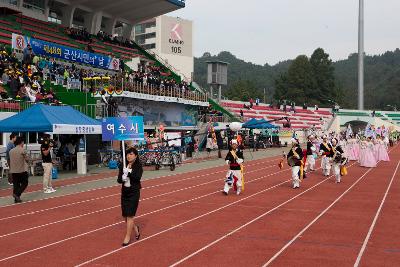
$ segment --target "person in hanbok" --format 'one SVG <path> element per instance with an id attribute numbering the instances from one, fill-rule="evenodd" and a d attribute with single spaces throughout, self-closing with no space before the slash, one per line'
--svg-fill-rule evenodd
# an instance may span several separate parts
<path id="1" fill-rule="evenodd" d="M 314 143 L 315 137 L 312 135 L 311 134 L 308 138 L 306 153 L 307 157 L 306 155 L 305 171 L 306 173 L 309 169 L 311 171 L 315 171 L 315 162 L 316 148 Z"/>
<path id="2" fill-rule="evenodd" d="M 321 165 L 322 171 L 324 176 L 329 176 L 330 174 L 331 167 L 332 153 L 331 155 L 332 148 L 331 144 L 328 142 L 328 138 L 326 134 L 325 136 L 324 134 L 322 144 L 321 142 L 319 152 L 322 157 L 321 161 Z"/>
<path id="3" fill-rule="evenodd" d="M 374 144 L 371 137 L 370 136 L 367 140 L 361 141 L 360 146 L 360 166 L 370 168 L 376 167 L 377 166 L 377 162 L 374 151 Z"/>
<path id="4" fill-rule="evenodd" d="M 342 174 L 341 173 L 341 169 L 347 162 L 344 151 L 340 144 L 338 144 L 339 142 L 337 138 L 333 138 L 331 141 L 332 148 L 331 152 L 332 156 L 332 167 L 335 178 L 335 183 L 340 183 L 341 181 Z"/>
<path id="5" fill-rule="evenodd" d="M 347 138 L 347 144 L 345 148 L 345 152 L 347 156 L 348 160 L 352 160 L 353 161 L 358 160 L 355 155 L 354 151 L 355 141 L 352 136 L 349 136 L 348 140 Z"/>
<path id="6" fill-rule="evenodd" d="M 377 161 L 390 161 L 389 155 L 388 154 L 387 147 L 385 143 L 382 139 L 381 136 L 378 135 L 377 137 L 375 146 L 376 156 Z"/>

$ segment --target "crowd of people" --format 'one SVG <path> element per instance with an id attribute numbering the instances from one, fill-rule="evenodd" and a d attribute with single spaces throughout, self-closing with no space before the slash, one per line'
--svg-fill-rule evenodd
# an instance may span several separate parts
<path id="1" fill-rule="evenodd" d="M 150 88 L 161 89 L 159 90 L 167 89 L 172 90 L 178 96 L 187 96 L 190 91 L 189 84 L 185 81 L 178 82 L 171 76 L 169 71 L 162 67 L 150 65 L 140 65 L 137 71 L 130 71 L 125 73 L 126 89 L 129 91 L 133 91 L 135 86 L 144 86 Z"/>
<path id="2" fill-rule="evenodd" d="M 33 54 L 30 45 L 23 50 L 23 58 L 22 63 L 18 60 L 15 53 L 7 53 L 6 49 L 2 48 L 0 52 L 1 53 L 0 62 L 0 70 L 1 84 L 10 86 L 10 94 L 9 96 L 4 88 L 1 89 L 2 93 L 0 93 L 2 99 L 11 99 L 31 101 L 31 102 L 44 101 L 48 103 L 58 103 L 54 91 L 51 89 L 47 90 L 44 88 L 43 71 L 45 67 L 49 64 L 47 60 L 38 56 Z"/>
<path id="3" fill-rule="evenodd" d="M 315 171 L 315 160 L 321 156 L 321 167 L 324 176 L 330 176 L 332 170 L 335 177 L 336 183 L 340 183 L 342 176 L 346 173 L 346 169 L 345 165 L 350 161 L 357 161 L 360 167 L 375 168 L 379 161 L 390 161 L 388 152 L 389 142 L 389 138 L 387 133 L 384 135 L 376 134 L 372 136 L 361 136 L 339 134 L 339 135 L 332 134 L 328 135 L 326 134 L 319 138 L 315 135 L 309 135 L 306 149 L 301 149 L 298 139 L 292 138 L 292 148 L 287 155 L 288 164 L 292 167 L 293 188 L 300 188 L 300 180 L 305 177 L 308 171 Z"/>
<path id="4" fill-rule="evenodd" d="M 84 42 L 88 42 L 89 44 L 95 41 L 96 37 L 99 41 L 111 43 L 120 46 L 134 49 L 136 48 L 133 42 L 129 39 L 118 36 L 113 36 L 103 31 L 99 31 L 96 35 L 96 36 L 90 34 L 86 29 L 87 28 L 70 28 L 66 29 L 66 34 L 70 36 L 71 38 Z"/>

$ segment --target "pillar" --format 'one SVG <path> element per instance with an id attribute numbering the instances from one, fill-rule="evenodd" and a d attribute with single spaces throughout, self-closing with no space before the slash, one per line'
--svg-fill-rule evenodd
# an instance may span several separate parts
<path id="1" fill-rule="evenodd" d="M 66 6 L 62 11 L 62 16 L 61 25 L 68 28 L 72 27 L 72 25 L 74 14 L 76 7 L 74 6 Z"/>
<path id="2" fill-rule="evenodd" d="M 110 35 L 113 35 L 114 33 L 114 31 L 117 20 L 116 18 L 108 18 L 105 24 L 105 32 Z"/>
<path id="3" fill-rule="evenodd" d="M 127 23 L 123 29 L 123 34 L 122 32 L 124 39 L 126 39 L 131 40 L 132 38 L 133 29 L 133 25 L 129 25 Z"/>

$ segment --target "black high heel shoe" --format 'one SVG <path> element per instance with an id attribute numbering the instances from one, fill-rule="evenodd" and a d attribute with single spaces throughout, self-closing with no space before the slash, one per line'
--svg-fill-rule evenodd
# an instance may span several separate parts
<path id="1" fill-rule="evenodd" d="M 131 241 L 126 242 L 128 243 L 122 243 L 122 247 L 128 246 L 131 242 Z"/>
<path id="2" fill-rule="evenodd" d="M 135 239 L 138 240 L 140 239 L 140 231 L 139 226 L 137 226 L 137 230 L 138 234 L 136 236 L 135 234 Z"/>

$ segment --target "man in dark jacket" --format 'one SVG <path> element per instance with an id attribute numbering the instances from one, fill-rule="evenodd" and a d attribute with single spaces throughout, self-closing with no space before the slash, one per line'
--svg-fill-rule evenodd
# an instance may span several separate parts
<path id="1" fill-rule="evenodd" d="M 293 188 L 295 189 L 300 187 L 300 179 L 302 175 L 302 167 L 303 152 L 299 144 L 299 143 L 298 139 L 292 138 L 292 147 L 288 154 L 287 155 L 288 162 L 292 169 Z"/>
<path id="2" fill-rule="evenodd" d="M 243 153 L 238 147 L 238 143 L 237 140 L 232 140 L 231 144 L 231 148 L 227 155 L 225 159 L 226 163 L 229 167 L 226 177 L 223 193 L 228 196 L 229 191 L 233 186 L 238 196 L 241 192 L 242 186 L 242 164 L 244 160 Z"/>

